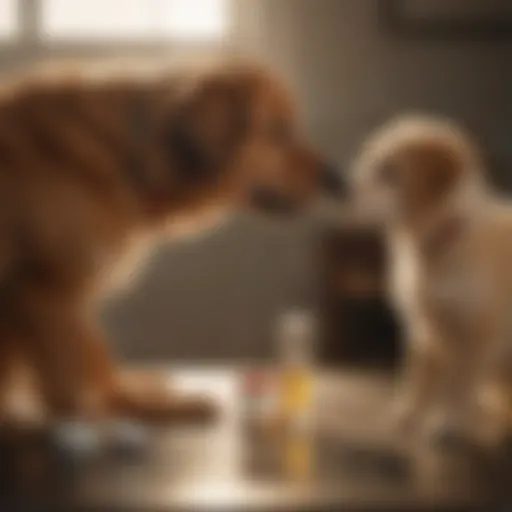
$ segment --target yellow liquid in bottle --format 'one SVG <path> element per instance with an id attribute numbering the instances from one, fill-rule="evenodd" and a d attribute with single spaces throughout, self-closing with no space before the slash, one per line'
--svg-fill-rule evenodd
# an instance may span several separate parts
<path id="1" fill-rule="evenodd" d="M 311 405 L 313 394 L 313 376 L 310 368 L 298 367 L 283 368 L 282 381 L 282 403 L 284 419 L 288 422 L 292 421 L 299 416 L 307 412 Z"/>
<path id="2" fill-rule="evenodd" d="M 280 403 L 281 418 L 285 427 L 302 429 L 304 422 L 308 422 L 310 409 L 313 399 L 312 347 L 313 339 L 313 320 L 309 312 L 294 311 L 282 318 L 279 331 L 279 337 L 281 350 L 280 381 L 281 394 Z"/>
<path id="3" fill-rule="evenodd" d="M 284 455 L 285 469 L 287 475 L 293 478 L 300 479 L 306 479 L 312 476 L 314 459 L 313 461 L 313 446 L 312 439 L 308 436 L 298 435 L 290 435 L 285 441 L 284 447 L 285 451 Z"/>

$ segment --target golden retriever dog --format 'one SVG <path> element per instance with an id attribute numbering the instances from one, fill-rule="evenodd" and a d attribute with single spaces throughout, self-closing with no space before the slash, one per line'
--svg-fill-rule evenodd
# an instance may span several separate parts
<path id="1" fill-rule="evenodd" d="M 31 370 L 46 413 L 50 419 L 122 417 L 151 421 L 196 420 L 212 417 L 216 406 L 200 396 L 176 396 L 154 375 L 125 374 L 115 366 L 106 341 L 94 321 L 94 307 L 118 268 L 135 247 L 166 235 L 166 227 L 184 219 L 206 220 L 221 209 L 249 209 L 274 213 L 293 212 L 324 190 L 336 188 L 337 177 L 301 138 L 294 104 L 286 87 L 270 72 L 255 65 L 233 63 L 196 71 L 171 69 L 132 73 L 90 68 L 35 73 L 3 81 L 0 93 L 0 391 L 5 399 L 13 371 L 21 363 Z"/>
<path id="2" fill-rule="evenodd" d="M 512 204 L 499 198 L 486 183 L 484 163 L 473 141 L 462 129 L 450 121 L 426 116 L 410 116 L 391 121 L 368 139 L 355 163 L 352 177 L 357 207 L 371 210 L 384 220 L 392 265 L 390 272 L 390 296 L 402 320 L 406 343 L 406 369 L 402 392 L 397 411 L 403 425 L 426 428 L 422 432 L 437 433 L 435 439 L 468 440 L 495 443 L 504 437 L 512 423 L 512 322 Z"/>

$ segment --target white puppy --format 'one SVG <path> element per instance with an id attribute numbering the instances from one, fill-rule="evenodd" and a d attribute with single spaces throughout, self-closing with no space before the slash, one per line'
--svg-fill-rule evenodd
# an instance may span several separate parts
<path id="1" fill-rule="evenodd" d="M 353 177 L 357 204 L 377 215 L 385 224 L 391 260 L 390 283 L 391 298 L 403 322 L 403 329 L 407 342 L 407 360 L 399 409 L 401 418 L 407 425 L 422 426 L 435 424 L 423 420 L 435 417 L 451 432 L 477 434 L 481 440 L 496 442 L 504 437 L 511 425 L 512 347 L 512 204 L 500 199 L 485 183 L 485 170 L 474 144 L 460 128 L 446 120 L 423 117 L 409 117 L 392 121 L 370 137 L 355 163 Z"/>

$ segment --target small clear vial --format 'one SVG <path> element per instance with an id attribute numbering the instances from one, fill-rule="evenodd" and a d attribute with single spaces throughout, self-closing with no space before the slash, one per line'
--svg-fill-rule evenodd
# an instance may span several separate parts
<path id="1" fill-rule="evenodd" d="M 255 369 L 249 371 L 246 375 L 244 381 L 245 421 L 248 427 L 253 430 L 261 430 L 271 426 L 275 417 L 277 405 L 276 402 L 276 387 L 274 375 L 267 370 Z"/>
<path id="2" fill-rule="evenodd" d="M 294 310 L 282 315 L 279 320 L 277 333 L 280 356 L 281 404 L 281 416 L 284 421 L 285 426 L 295 429 L 301 429 L 310 425 L 312 416 L 314 375 L 314 353 L 316 333 L 316 324 L 315 317 L 312 312 L 305 310 Z"/>

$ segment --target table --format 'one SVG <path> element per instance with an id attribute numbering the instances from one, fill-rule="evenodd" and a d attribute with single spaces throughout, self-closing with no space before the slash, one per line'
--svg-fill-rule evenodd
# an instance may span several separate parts
<path id="1" fill-rule="evenodd" d="M 194 371 L 181 369 L 173 372 L 173 381 L 183 390 L 207 390 L 216 395 L 223 407 L 221 421 L 210 427 L 159 429 L 152 432 L 150 445 L 145 453 L 132 457 L 105 455 L 82 466 L 57 465 L 47 460 L 34 462 L 30 477 L 14 483 L 18 491 L 0 498 L 0 510 L 6 510 L 15 501 L 27 510 L 44 505 L 50 510 L 229 510 L 412 510 L 465 510 L 470 509 L 495 510 L 512 502 L 512 465 L 507 457 L 485 461 L 468 453 L 447 454 L 429 450 L 411 455 L 402 440 L 394 438 L 384 424 L 392 393 L 392 377 L 383 373 L 346 370 L 320 374 L 317 378 L 316 426 L 312 435 L 258 434 L 243 427 L 243 403 L 240 384 L 242 369 L 203 368 Z M 374 458 L 379 451 L 388 454 Z"/>

